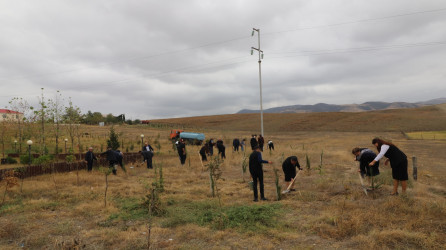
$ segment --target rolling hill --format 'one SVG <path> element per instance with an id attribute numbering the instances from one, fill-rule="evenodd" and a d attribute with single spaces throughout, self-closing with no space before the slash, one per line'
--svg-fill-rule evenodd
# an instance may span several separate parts
<path id="1" fill-rule="evenodd" d="M 391 109 L 377 111 L 359 112 L 323 112 L 301 113 L 268 113 L 264 114 L 264 125 L 265 133 L 303 131 L 332 131 L 355 132 L 385 131 L 389 132 L 402 131 L 408 132 L 413 131 L 437 131 L 446 130 L 446 103 L 437 105 L 425 106 L 417 108 Z M 236 114 L 178 118 L 153 120 L 152 123 L 168 124 L 171 126 L 183 126 L 187 128 L 250 131 L 260 131 L 260 119 L 259 114 Z"/>
<path id="2" fill-rule="evenodd" d="M 278 107 L 266 109 L 265 108 L 264 113 L 300 113 L 323 112 L 358 112 L 378 110 L 394 109 L 413 108 L 420 107 L 428 105 L 434 105 L 439 104 L 446 103 L 446 98 L 438 98 L 432 100 L 421 102 L 414 103 L 400 102 L 368 102 L 361 104 L 349 104 L 341 105 L 320 103 L 313 105 L 295 105 Z M 243 109 L 236 113 L 244 114 L 247 113 L 259 113 L 259 110 L 255 110 Z"/>

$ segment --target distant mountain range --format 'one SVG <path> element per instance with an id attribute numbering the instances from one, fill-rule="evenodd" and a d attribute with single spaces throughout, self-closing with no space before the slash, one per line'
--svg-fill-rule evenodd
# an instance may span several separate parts
<path id="1" fill-rule="evenodd" d="M 393 102 L 389 103 L 385 102 L 366 102 L 362 104 L 347 104 L 341 105 L 320 103 L 312 105 L 295 105 L 278 107 L 266 109 L 265 108 L 264 113 L 300 113 L 323 112 L 360 112 L 377 110 L 394 109 L 415 108 L 423 106 L 441 104 L 446 102 L 446 98 L 438 98 L 427 101 L 414 103 L 400 102 Z M 261 112 L 258 110 L 252 110 L 244 109 L 237 112 L 237 114 L 256 113 Z"/>

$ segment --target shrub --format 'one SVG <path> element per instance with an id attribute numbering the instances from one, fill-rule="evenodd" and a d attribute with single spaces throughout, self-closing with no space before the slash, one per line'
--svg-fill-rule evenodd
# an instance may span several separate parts
<path id="1" fill-rule="evenodd" d="M 17 160 L 9 156 L 6 158 L 6 163 L 9 164 L 16 164 L 17 162 Z"/>
<path id="2" fill-rule="evenodd" d="M 73 155 L 67 155 L 65 159 L 68 163 L 69 161 L 69 163 L 74 161 L 75 160 L 75 156 Z"/>
<path id="3" fill-rule="evenodd" d="M 43 165 L 51 162 L 52 160 L 53 162 L 54 156 L 52 155 L 43 155 L 37 158 L 33 159 L 32 163 L 36 165 Z"/>
<path id="4" fill-rule="evenodd" d="M 28 154 L 24 154 L 26 155 L 21 155 L 20 158 L 20 163 L 25 165 L 30 163 L 30 158 Z"/>
<path id="5" fill-rule="evenodd" d="M 168 215 L 165 221 L 161 222 L 163 227 L 173 227 L 190 223 L 193 223 L 202 226 L 209 226 L 215 229 L 222 230 L 229 228 L 233 228 L 240 229 L 244 231 L 264 231 L 276 227 L 277 219 L 281 212 L 281 204 L 250 205 L 243 205 L 218 208 L 219 206 L 216 202 L 210 201 L 204 202 L 182 202 L 180 206 L 175 204 L 171 207 L 168 207 Z"/>

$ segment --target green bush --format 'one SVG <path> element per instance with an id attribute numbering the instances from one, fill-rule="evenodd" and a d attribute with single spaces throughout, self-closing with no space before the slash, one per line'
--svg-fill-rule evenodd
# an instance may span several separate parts
<path id="1" fill-rule="evenodd" d="M 54 156 L 52 155 L 43 155 L 37 158 L 33 159 L 32 163 L 35 165 L 42 165 L 47 164 L 53 161 L 54 160 Z"/>
<path id="2" fill-rule="evenodd" d="M 20 155 L 20 163 L 25 165 L 30 163 L 30 159 L 28 154 L 24 154 L 26 155 Z"/>
<path id="3" fill-rule="evenodd" d="M 75 156 L 73 155 L 67 155 L 65 159 L 66 161 L 70 163 L 70 162 L 74 162 L 75 158 Z"/>
<path id="4" fill-rule="evenodd" d="M 17 160 L 9 156 L 6 158 L 7 165 L 8 164 L 16 164 L 17 162 Z"/>

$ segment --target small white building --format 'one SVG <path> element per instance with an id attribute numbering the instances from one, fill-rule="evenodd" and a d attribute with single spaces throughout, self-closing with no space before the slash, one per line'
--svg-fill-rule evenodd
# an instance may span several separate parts
<path id="1" fill-rule="evenodd" d="M 6 109 L 0 109 L 0 122 L 6 121 L 13 122 L 22 121 L 24 116 L 23 113 Z"/>

